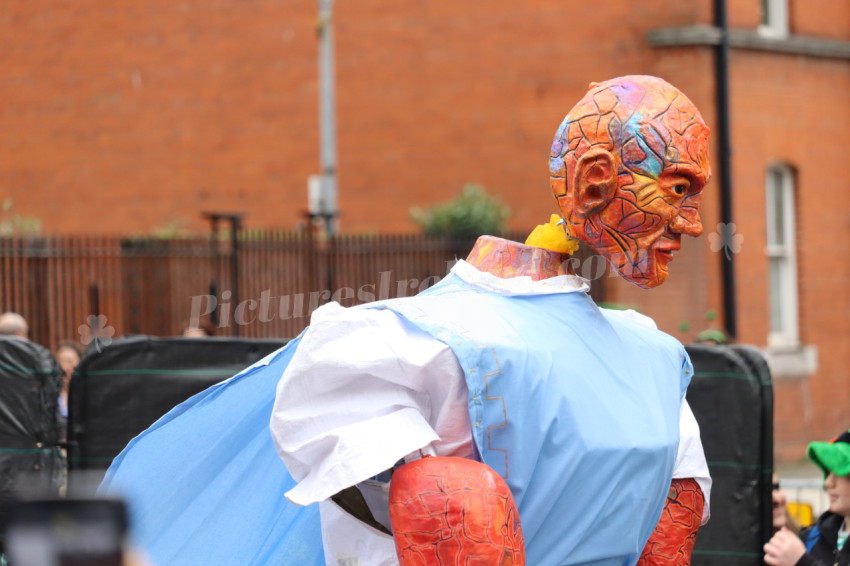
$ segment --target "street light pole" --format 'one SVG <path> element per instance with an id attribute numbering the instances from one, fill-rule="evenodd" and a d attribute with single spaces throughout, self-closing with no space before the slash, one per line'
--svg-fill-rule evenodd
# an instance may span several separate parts
<path id="1" fill-rule="evenodd" d="M 333 0 L 318 0 L 319 18 L 318 22 L 319 46 L 319 102 L 321 181 L 320 211 L 326 222 L 327 235 L 334 235 L 334 217 L 336 216 L 337 186 L 336 125 L 335 106 L 335 78 L 333 24 Z"/>

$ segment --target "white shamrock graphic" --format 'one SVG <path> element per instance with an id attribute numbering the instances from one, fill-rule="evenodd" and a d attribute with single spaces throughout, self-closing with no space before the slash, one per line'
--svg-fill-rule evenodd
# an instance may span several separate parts
<path id="1" fill-rule="evenodd" d="M 115 329 L 111 326 L 107 324 L 107 317 L 104 315 L 90 315 L 86 317 L 86 323 L 78 327 L 81 343 L 88 346 L 93 341 L 98 352 L 101 352 L 101 346 L 107 346 L 111 344 L 113 335 L 115 334 Z"/>
<path id="2" fill-rule="evenodd" d="M 723 251 L 727 259 L 731 259 L 730 253 L 739 253 L 741 249 L 744 238 L 742 234 L 736 232 L 736 223 L 717 223 L 716 231 L 708 235 L 711 251 L 716 252 Z"/>

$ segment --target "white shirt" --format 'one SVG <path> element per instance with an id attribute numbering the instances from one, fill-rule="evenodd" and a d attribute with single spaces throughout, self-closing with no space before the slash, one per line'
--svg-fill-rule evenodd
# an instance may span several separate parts
<path id="1" fill-rule="evenodd" d="M 397 564 L 392 538 L 360 523 L 326 500 L 341 490 L 364 481 L 393 466 L 399 459 L 416 460 L 422 452 L 440 456 L 474 457 L 467 402 L 467 388 L 462 370 L 451 348 L 388 309 L 346 309 L 335 303 L 328 303 L 313 312 L 311 324 L 278 385 L 270 426 L 276 448 L 297 484 L 285 497 L 300 506 L 320 501 L 327 565 L 368 564 L 379 566 Z M 589 284 L 579 276 L 563 275 L 539 281 L 527 277 L 499 278 L 461 261 L 451 270 L 470 285 L 508 295 L 588 292 Z M 680 418 L 680 440 L 673 478 L 696 478 L 706 498 L 702 523 L 708 520 L 711 482 L 699 435 L 699 428 L 686 401 L 682 403 Z M 654 328 L 654 321 L 631 310 L 628 316 Z"/>

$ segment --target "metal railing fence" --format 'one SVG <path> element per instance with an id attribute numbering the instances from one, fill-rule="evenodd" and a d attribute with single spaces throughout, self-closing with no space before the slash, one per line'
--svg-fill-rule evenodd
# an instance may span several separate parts
<path id="1" fill-rule="evenodd" d="M 235 241 L 230 238 L 140 238 L 89 236 L 0 237 L 0 310 L 22 313 L 30 325 L 30 339 L 53 349 L 63 340 L 88 342 L 93 334 L 106 337 L 134 334 L 162 336 L 179 335 L 185 327 L 199 324 L 217 335 L 265 338 L 291 338 L 307 326 L 311 311 L 332 299 L 346 306 L 382 299 L 413 295 L 445 276 L 454 260 L 465 257 L 474 243 L 413 234 L 391 235 L 338 235 L 325 239 L 307 233 L 243 230 Z M 603 300 L 603 279 L 592 282 L 594 299 Z M 507 234 L 508 238 L 522 240 L 526 233 Z M 579 259 L 589 257 L 588 250 L 580 250 Z"/>

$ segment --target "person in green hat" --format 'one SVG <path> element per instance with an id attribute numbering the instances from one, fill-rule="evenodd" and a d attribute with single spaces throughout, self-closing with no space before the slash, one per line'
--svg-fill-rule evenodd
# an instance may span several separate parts
<path id="1" fill-rule="evenodd" d="M 828 442 L 813 442 L 808 446 L 807 455 L 824 473 L 824 486 L 829 499 L 829 509 L 821 515 L 815 525 L 802 530 L 798 537 L 785 528 L 777 532 L 764 547 L 766 563 L 772 566 L 850 566 L 850 544 L 846 544 L 850 527 L 850 429 Z"/>

